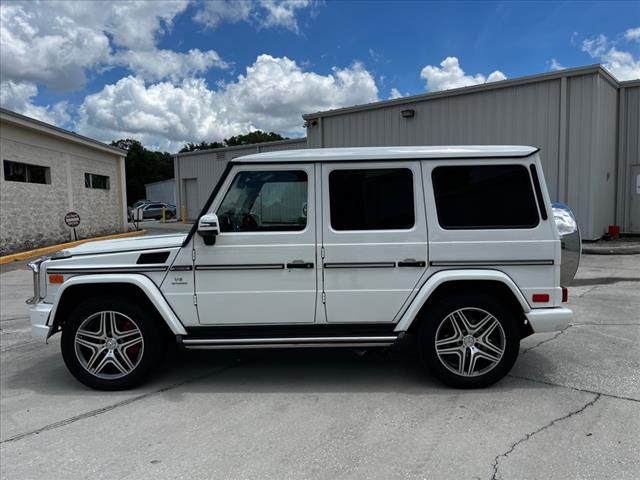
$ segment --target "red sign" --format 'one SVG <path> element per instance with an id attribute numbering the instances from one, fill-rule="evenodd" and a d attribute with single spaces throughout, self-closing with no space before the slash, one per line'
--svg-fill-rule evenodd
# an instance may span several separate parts
<path id="1" fill-rule="evenodd" d="M 64 221 L 67 226 L 73 228 L 79 226 L 80 222 L 80 217 L 78 213 L 71 211 L 66 214 L 64 218 Z"/>

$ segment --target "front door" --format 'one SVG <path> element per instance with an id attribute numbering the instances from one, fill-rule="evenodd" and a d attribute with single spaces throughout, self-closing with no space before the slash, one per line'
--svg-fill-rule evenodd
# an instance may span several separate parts
<path id="1" fill-rule="evenodd" d="M 373 322 L 392 322 L 418 284 L 427 267 L 427 229 L 419 161 L 365 162 L 326 164 L 322 166 L 322 189 L 323 195 L 322 230 L 324 293 L 326 314 L 328 323 Z"/>
<path id="2" fill-rule="evenodd" d="M 221 231 L 214 245 L 207 246 L 197 234 L 194 239 L 196 300 L 200 324 L 211 325 L 306 324 L 315 322 L 317 288 L 316 279 L 316 238 L 313 164 L 265 165 L 253 165 L 235 167 L 226 180 L 210 210 L 218 215 Z"/>

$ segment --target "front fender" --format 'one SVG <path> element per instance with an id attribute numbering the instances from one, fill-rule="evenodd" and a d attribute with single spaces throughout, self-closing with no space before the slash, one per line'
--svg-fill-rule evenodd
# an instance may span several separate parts
<path id="1" fill-rule="evenodd" d="M 183 326 L 169 305 L 156 285 L 146 276 L 139 274 L 120 274 L 116 275 L 104 274 L 97 274 L 93 275 L 81 275 L 75 276 L 64 282 L 58 290 L 49 318 L 49 325 L 55 325 L 54 322 L 57 310 L 66 291 L 70 288 L 77 285 L 108 284 L 131 284 L 136 286 L 142 290 L 157 310 L 172 332 L 177 335 L 186 335 L 187 333 Z M 51 329 L 49 336 L 55 331 Z"/>
<path id="2" fill-rule="evenodd" d="M 410 326 L 419 313 L 421 309 L 435 290 L 440 286 L 446 283 L 454 281 L 497 281 L 507 286 L 522 307 L 524 313 L 528 313 L 532 310 L 521 292 L 510 277 L 501 271 L 493 270 L 470 270 L 441 270 L 432 275 L 423 285 L 407 309 L 402 315 L 394 330 L 398 332 L 406 331 Z"/>

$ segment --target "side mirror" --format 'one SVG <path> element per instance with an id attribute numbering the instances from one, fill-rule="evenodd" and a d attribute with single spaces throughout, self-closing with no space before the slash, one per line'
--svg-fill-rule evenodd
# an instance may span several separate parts
<path id="1" fill-rule="evenodd" d="M 208 245 L 214 245 L 216 241 L 216 237 L 220 234 L 220 229 L 217 215 L 212 213 L 208 214 L 201 216 L 198 222 L 198 234 L 202 237 L 205 244 Z"/>

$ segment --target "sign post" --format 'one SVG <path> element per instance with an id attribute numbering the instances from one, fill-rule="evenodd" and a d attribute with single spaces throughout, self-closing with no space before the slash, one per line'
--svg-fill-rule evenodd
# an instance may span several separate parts
<path id="1" fill-rule="evenodd" d="M 76 229 L 79 225 L 81 220 L 79 214 L 73 211 L 70 211 L 65 215 L 64 220 L 65 224 L 69 227 L 73 229 L 73 234 L 74 240 L 78 240 Z"/>

